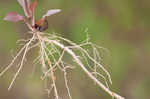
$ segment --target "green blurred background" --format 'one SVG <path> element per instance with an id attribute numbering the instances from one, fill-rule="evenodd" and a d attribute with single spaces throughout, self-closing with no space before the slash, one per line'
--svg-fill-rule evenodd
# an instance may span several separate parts
<path id="1" fill-rule="evenodd" d="M 85 30 L 87 29 L 93 43 L 95 43 L 106 48 L 110 51 L 109 55 L 104 51 L 102 51 L 103 64 L 107 65 L 106 67 L 110 72 L 112 76 L 113 84 L 111 87 L 112 90 L 129 99 L 150 99 L 150 33 L 150 0 L 38 0 L 38 5 L 35 12 L 36 18 L 40 18 L 48 9 L 58 8 L 63 9 L 61 13 L 54 15 L 48 18 L 49 24 L 49 28 L 46 32 L 55 32 L 64 37 L 78 43 L 82 41 L 86 38 L 86 34 Z M 37 52 L 38 51 L 34 50 L 28 53 L 28 61 L 25 65 L 24 68 L 18 78 L 17 78 L 12 90 L 8 91 L 7 89 L 13 76 L 16 71 L 16 66 L 7 72 L 4 76 L 0 78 L 0 99 L 48 99 L 47 95 L 44 89 L 43 83 L 40 78 L 40 65 L 37 66 L 38 68 L 33 76 L 32 71 L 33 67 L 32 60 L 37 56 Z M 23 38 L 27 38 L 29 37 L 27 33 L 28 29 L 23 22 L 13 23 L 4 21 L 3 18 L 8 12 L 15 11 L 23 15 L 23 10 L 17 2 L 17 0 L 0 0 L 0 70 L 2 71 L 5 66 L 11 61 L 12 57 L 12 53 L 16 53 L 18 46 L 16 43 L 17 40 Z M 69 72 L 69 84 L 71 89 L 71 93 L 74 99 L 111 99 L 111 97 L 100 88 L 94 85 L 92 81 L 79 69 Z M 66 90 L 62 82 L 61 75 L 63 74 L 58 74 L 60 78 L 58 80 L 59 93 L 62 99 L 68 99 Z"/>

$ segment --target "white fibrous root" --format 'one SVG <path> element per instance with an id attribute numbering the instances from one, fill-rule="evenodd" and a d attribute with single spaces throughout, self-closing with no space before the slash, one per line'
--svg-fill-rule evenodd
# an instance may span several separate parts
<path id="1" fill-rule="evenodd" d="M 100 64 L 101 58 L 98 49 L 102 49 L 107 50 L 107 49 L 98 46 L 94 44 L 89 41 L 89 37 L 83 42 L 81 44 L 77 44 L 69 40 L 56 35 L 57 34 L 50 34 L 38 32 L 37 31 L 35 32 L 29 32 L 33 35 L 30 39 L 24 40 L 19 40 L 20 45 L 24 45 L 23 46 L 11 62 L 0 74 L 1 77 L 8 69 L 9 69 L 13 66 L 18 58 L 21 57 L 21 61 L 17 64 L 19 67 L 12 80 L 8 89 L 9 90 L 11 89 L 16 79 L 23 67 L 26 60 L 26 55 L 28 51 L 36 47 L 40 48 L 39 49 L 39 54 L 35 60 L 34 59 L 34 64 L 41 64 L 41 70 L 43 74 L 41 77 L 42 80 L 49 79 L 51 80 L 51 85 L 50 83 L 51 88 L 45 90 L 50 94 L 52 90 L 53 92 L 54 90 L 54 95 L 56 99 L 60 99 L 57 86 L 56 83 L 56 72 L 55 72 L 57 69 L 63 72 L 66 89 L 67 90 L 69 99 L 74 99 L 72 98 L 69 86 L 69 81 L 67 78 L 67 73 L 68 69 L 72 69 L 76 68 L 71 65 L 65 65 L 69 63 L 64 61 L 64 55 L 66 54 L 70 55 L 70 56 L 75 63 L 86 73 L 88 77 L 94 81 L 94 83 L 105 91 L 111 96 L 117 99 L 123 99 L 125 98 L 113 92 L 109 89 L 109 85 L 112 84 L 111 77 L 108 71 Z M 100 81 L 99 78 L 101 78 L 102 79 Z M 102 73 L 99 72 L 102 71 Z"/>

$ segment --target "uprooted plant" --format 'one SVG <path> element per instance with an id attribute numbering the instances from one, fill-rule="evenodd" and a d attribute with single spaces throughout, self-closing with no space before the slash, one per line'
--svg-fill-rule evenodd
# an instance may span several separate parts
<path id="1" fill-rule="evenodd" d="M 9 90 L 11 89 L 14 83 L 16 78 L 22 69 L 24 64 L 26 55 L 28 51 L 35 47 L 36 47 L 40 48 L 38 57 L 34 60 L 40 63 L 42 67 L 42 74 L 43 72 L 42 80 L 49 78 L 51 79 L 51 87 L 49 90 L 53 89 L 55 96 L 56 99 L 59 99 L 59 94 L 57 90 L 55 72 L 57 69 L 61 70 L 64 74 L 65 85 L 68 93 L 68 98 L 73 99 L 72 98 L 68 84 L 67 76 L 67 70 L 69 69 L 73 69 L 73 67 L 71 66 L 65 65 L 67 64 L 63 59 L 65 53 L 69 54 L 77 65 L 86 73 L 88 77 L 92 79 L 95 83 L 105 91 L 111 96 L 117 99 L 124 99 L 124 98 L 117 94 L 111 91 L 108 86 L 108 80 L 111 85 L 112 83 L 111 78 L 109 73 L 100 63 L 100 56 L 98 50 L 99 48 L 103 48 L 94 44 L 89 41 L 89 37 L 87 35 L 87 38 L 83 43 L 79 44 L 73 43 L 73 42 L 69 40 L 53 34 L 44 33 L 43 31 L 47 29 L 48 27 L 48 23 L 46 19 L 47 16 L 50 16 L 57 13 L 61 11 L 60 9 L 56 9 L 50 10 L 40 19 L 36 22 L 35 23 L 34 14 L 34 10 L 36 6 L 37 0 L 36 0 L 32 3 L 30 3 L 30 0 L 18 0 L 19 3 L 22 7 L 24 11 L 26 18 L 24 16 L 20 15 L 15 12 L 11 12 L 6 15 L 4 19 L 5 20 L 15 22 L 22 20 L 23 20 L 30 30 L 29 34 L 32 34 L 32 37 L 27 40 L 22 40 L 25 42 L 22 47 L 12 61 L 0 74 L 1 77 L 7 70 L 13 66 L 16 61 L 17 58 L 23 53 L 21 60 L 18 64 L 19 68 L 15 74 L 12 80 L 8 89 Z M 85 48 L 83 47 L 90 47 L 93 51 L 93 55 Z M 97 79 L 97 78 L 98 76 L 104 79 L 105 83 L 104 85 L 100 80 Z M 97 71 L 100 69 L 105 73 L 106 77 L 105 77 Z M 76 52 L 76 50 L 81 53 L 80 54 L 79 56 Z M 66 42 L 64 43 L 68 45 L 65 45 L 60 42 Z M 58 56 L 58 58 L 55 57 Z"/>

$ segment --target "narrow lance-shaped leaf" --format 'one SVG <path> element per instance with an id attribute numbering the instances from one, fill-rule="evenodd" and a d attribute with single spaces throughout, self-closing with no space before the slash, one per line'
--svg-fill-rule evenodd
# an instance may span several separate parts
<path id="1" fill-rule="evenodd" d="M 32 12 L 33 15 L 34 11 L 34 10 L 36 6 L 37 2 L 37 0 L 33 0 L 35 1 L 31 4 L 30 5 L 30 9 Z"/>
<path id="2" fill-rule="evenodd" d="M 29 7 L 31 12 L 31 20 L 30 21 L 32 26 L 34 26 L 35 22 L 34 15 L 34 10 L 36 6 L 37 2 L 37 0 L 34 0 L 33 3 L 31 3 Z"/>
<path id="3" fill-rule="evenodd" d="M 30 11 L 29 7 L 30 3 L 30 0 L 17 0 L 19 4 L 20 4 L 24 11 L 25 14 L 29 19 L 30 15 Z M 25 4 L 25 2 L 26 2 L 26 3 Z"/>
<path id="4" fill-rule="evenodd" d="M 24 16 L 22 16 L 18 14 L 15 12 L 10 12 L 7 14 L 6 15 L 4 18 L 4 20 L 11 21 L 12 22 L 16 22 L 22 20 L 24 20 Z"/>
<path id="5" fill-rule="evenodd" d="M 60 9 L 51 9 L 53 10 L 48 10 L 46 14 L 45 15 L 44 14 L 42 18 L 44 18 L 48 16 L 50 16 L 57 13 L 61 11 Z"/>

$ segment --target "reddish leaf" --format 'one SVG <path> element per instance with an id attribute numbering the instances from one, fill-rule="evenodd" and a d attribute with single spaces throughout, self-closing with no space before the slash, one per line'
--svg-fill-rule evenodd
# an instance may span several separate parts
<path id="1" fill-rule="evenodd" d="M 60 9 L 51 9 L 53 10 L 48 10 L 47 13 L 42 17 L 45 18 L 46 16 L 50 16 L 57 13 L 61 11 Z"/>
<path id="2" fill-rule="evenodd" d="M 35 1 L 31 4 L 30 5 L 30 9 L 32 12 L 33 13 L 37 3 L 37 0 L 33 0 Z"/>
<path id="3" fill-rule="evenodd" d="M 26 0 L 27 1 L 27 5 L 26 6 L 25 0 L 21 0 L 17 0 L 19 4 L 20 4 L 24 11 L 25 15 L 29 18 L 30 16 L 30 12 L 28 11 L 30 11 L 29 7 L 30 3 L 30 0 Z"/>
<path id="4" fill-rule="evenodd" d="M 10 12 L 4 17 L 4 21 L 5 20 L 13 22 L 18 22 L 16 21 L 24 20 L 24 16 L 22 16 L 18 14 L 15 12 Z"/>

